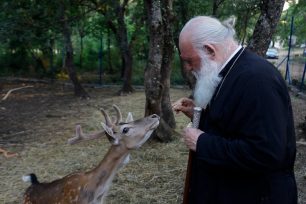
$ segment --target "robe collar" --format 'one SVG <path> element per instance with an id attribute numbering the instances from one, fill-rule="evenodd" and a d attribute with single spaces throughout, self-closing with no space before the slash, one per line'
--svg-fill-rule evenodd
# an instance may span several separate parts
<path id="1" fill-rule="evenodd" d="M 216 89 L 212 97 L 212 98 L 207 106 L 209 107 L 211 104 L 215 99 L 218 93 L 222 87 L 223 82 L 225 79 L 228 73 L 233 67 L 240 56 L 245 49 L 240 45 L 233 53 L 224 64 L 224 68 L 220 71 L 219 76 L 223 78 L 222 79 Z"/>
<path id="2" fill-rule="evenodd" d="M 239 46 L 232 54 L 223 65 L 219 74 L 219 76 L 223 78 L 226 75 L 230 68 L 236 60 L 236 59 L 244 49 L 243 48 L 240 44 Z"/>

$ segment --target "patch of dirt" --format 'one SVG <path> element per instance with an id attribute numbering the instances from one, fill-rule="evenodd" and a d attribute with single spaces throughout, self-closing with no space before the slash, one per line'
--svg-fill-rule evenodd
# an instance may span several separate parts
<path id="1" fill-rule="evenodd" d="M 7 159 L 0 155 L 0 203 L 10 204 L 21 203 L 23 193 L 29 184 L 22 181 L 22 175 L 34 172 L 40 181 L 51 181 L 62 177 L 70 173 L 81 170 L 86 171 L 96 166 L 103 157 L 110 145 L 107 139 L 92 140 L 74 145 L 68 145 L 66 141 L 74 135 L 75 124 L 81 124 L 84 132 L 93 132 L 101 129 L 100 122 L 104 120 L 99 110 L 102 107 L 114 114 L 111 104 L 116 104 L 121 108 L 124 118 L 128 112 L 133 112 L 135 119 L 143 117 L 144 113 L 145 99 L 144 90 L 138 88 L 134 94 L 126 96 L 115 96 L 120 87 L 86 88 L 92 98 L 88 100 L 82 100 L 74 97 L 72 87 L 58 84 L 52 85 L 36 83 L 28 84 L 4 83 L 0 92 L 1 100 L 9 89 L 32 84 L 34 87 L 19 90 L 11 93 L 7 99 L 0 102 L 0 147 L 19 154 L 19 156 Z M 169 143 L 159 143 L 151 140 L 138 150 L 132 152 L 130 163 L 116 174 L 107 199 L 107 203 L 182 203 L 183 184 L 186 170 L 188 151 L 179 137 Z M 297 159 L 295 168 L 299 194 L 299 203 L 306 204 L 306 146 L 298 145 Z M 293 96 L 292 100 L 298 138 L 304 137 L 304 133 L 297 127 L 306 115 L 305 100 Z M 189 95 L 191 91 L 184 89 L 171 89 L 171 97 L 173 101 L 183 96 Z M 176 117 L 178 133 L 182 130 L 189 121 L 179 113 Z"/>

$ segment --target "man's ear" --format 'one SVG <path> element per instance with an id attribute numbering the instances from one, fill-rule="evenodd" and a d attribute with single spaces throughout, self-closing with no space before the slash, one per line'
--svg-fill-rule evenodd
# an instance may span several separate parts
<path id="1" fill-rule="evenodd" d="M 204 52 L 212 59 L 214 59 L 216 55 L 216 51 L 215 47 L 209 44 L 205 44 L 203 48 L 204 48 Z"/>

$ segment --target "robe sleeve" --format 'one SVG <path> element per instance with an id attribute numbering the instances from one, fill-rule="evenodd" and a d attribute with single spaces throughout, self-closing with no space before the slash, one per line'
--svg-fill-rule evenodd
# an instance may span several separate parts
<path id="1" fill-rule="evenodd" d="M 238 99 L 238 108 L 233 116 L 239 123 L 239 130 L 235 131 L 238 135 L 234 137 L 240 139 L 228 139 L 225 137 L 204 133 L 199 138 L 197 144 L 197 158 L 202 161 L 211 166 L 221 168 L 238 171 L 262 172 L 273 171 L 284 167 L 286 158 L 287 144 L 287 132 L 289 109 L 290 101 L 287 91 L 282 83 L 276 79 L 273 81 L 255 78 L 248 81 L 244 88 L 242 97 Z"/>

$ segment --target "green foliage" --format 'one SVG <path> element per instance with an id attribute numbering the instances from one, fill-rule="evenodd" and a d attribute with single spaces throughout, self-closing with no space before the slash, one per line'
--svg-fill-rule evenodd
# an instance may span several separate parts
<path id="1" fill-rule="evenodd" d="M 134 62 L 133 73 L 132 83 L 136 85 L 144 85 L 144 72 L 146 65 L 146 61 L 144 60 L 138 60 Z"/>
<path id="2" fill-rule="evenodd" d="M 294 27 L 293 31 L 293 35 L 297 36 L 297 45 L 299 45 L 303 43 L 306 43 L 306 25 L 305 27 L 306 21 L 305 23 L 306 15 L 306 1 L 300 1 L 296 4 L 291 3 L 289 8 L 285 11 L 282 14 L 280 22 L 278 26 L 277 35 L 281 37 L 280 38 L 285 46 L 288 47 L 288 43 L 290 32 L 291 25 L 291 21 L 292 17 L 294 17 L 294 21 L 293 23 Z"/>
<path id="3" fill-rule="evenodd" d="M 242 43 L 245 44 L 252 35 L 253 34 L 253 30 L 257 21 L 258 16 L 260 12 L 259 10 L 259 6 L 258 6 L 260 2 L 259 0 L 234 0 L 232 1 L 224 1 L 224 2 L 220 7 L 218 16 L 222 19 L 227 18 L 231 16 L 235 16 L 237 19 L 236 25 L 235 27 L 237 35 L 238 40 Z"/>
<path id="4" fill-rule="evenodd" d="M 174 59 L 172 65 L 172 71 L 171 76 L 170 80 L 171 78 L 171 83 L 174 85 L 180 85 L 185 84 L 185 82 L 182 76 L 181 71 L 180 59 L 178 53 L 177 49 L 175 52 Z"/>
<path id="5" fill-rule="evenodd" d="M 1 63 L 0 70 L 0 74 L 1 76 L 10 75 L 23 75 L 27 73 L 28 67 L 30 63 L 30 60 L 25 50 L 18 50 L 17 52 L 11 53 L 12 52 L 2 54 L 0 60 L 0 65 Z"/>
<path id="6" fill-rule="evenodd" d="M 118 26 L 116 18 L 119 1 L 105 0 L 106 1 L 86 0 L 79 1 L 57 0 L 53 1 L 43 0 L 2 0 L 0 4 L 1 8 L 0 19 L 0 72 L 1 76 L 13 75 L 41 77 L 49 77 L 51 70 L 51 58 L 53 53 L 53 69 L 55 74 L 62 71 L 63 63 L 63 40 L 61 34 L 62 29 L 59 9 L 59 5 L 64 4 L 69 22 L 73 29 L 72 35 L 74 52 L 74 61 L 79 74 L 91 73 L 94 82 L 98 78 L 99 66 L 99 48 L 103 47 L 102 61 L 105 83 L 121 83 L 121 56 L 116 37 L 116 31 L 112 26 Z M 237 18 L 236 28 L 238 40 L 245 43 L 253 33 L 253 29 L 258 17 L 260 0 L 212 0 L 208 1 L 194 0 L 176 0 L 173 5 L 173 25 L 174 39 L 177 45 L 179 33 L 185 23 L 191 18 L 198 15 L 211 15 L 214 1 L 220 3 L 217 12 L 217 18 L 224 19 L 234 14 Z M 132 52 L 134 65 L 132 83 L 143 85 L 144 71 L 147 62 L 149 35 L 146 25 L 146 16 L 143 1 L 129 1 L 125 13 L 125 23 L 127 27 L 128 39 Z M 305 23 L 306 1 L 299 1 L 298 5 L 293 5 L 284 13 L 277 33 L 284 42 L 288 39 L 291 15 L 295 14 L 295 27 L 294 34 L 298 36 L 298 44 L 305 43 L 306 29 Z M 171 82 L 175 84 L 183 84 L 179 55 L 175 53 L 172 69 Z M 83 41 L 82 57 L 81 54 L 81 37 Z"/>

